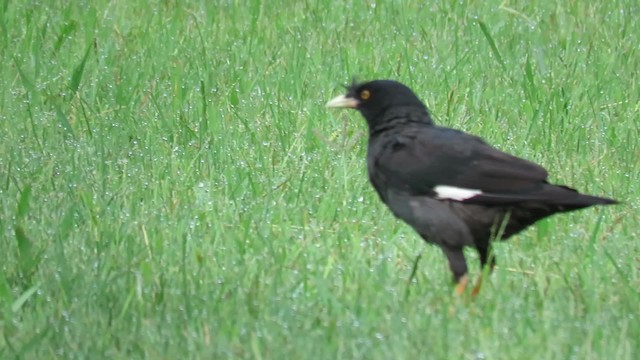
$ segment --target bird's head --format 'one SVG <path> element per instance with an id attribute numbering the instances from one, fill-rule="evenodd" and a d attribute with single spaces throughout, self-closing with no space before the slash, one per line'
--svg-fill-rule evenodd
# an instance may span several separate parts
<path id="1" fill-rule="evenodd" d="M 347 93 L 334 98 L 327 103 L 327 107 L 342 108 L 352 108 L 357 110 L 362 114 L 369 124 L 370 128 L 373 128 L 381 122 L 386 120 L 385 114 L 390 110 L 403 108 L 407 109 L 424 110 L 427 115 L 426 107 L 414 93 L 406 86 L 396 81 L 390 80 L 376 80 L 362 83 L 358 83 L 354 80 L 351 85 L 347 86 Z"/>

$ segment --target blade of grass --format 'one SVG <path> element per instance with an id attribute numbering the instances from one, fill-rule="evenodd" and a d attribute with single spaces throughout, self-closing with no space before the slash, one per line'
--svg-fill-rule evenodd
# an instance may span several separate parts
<path id="1" fill-rule="evenodd" d="M 89 138 L 93 138 L 93 130 L 91 124 L 89 120 L 90 118 L 87 113 L 87 107 L 93 114 L 94 112 L 91 108 L 89 104 L 85 101 L 81 99 L 80 103 L 80 108 L 82 112 L 83 117 L 85 121 L 86 127 L 86 132 Z"/>
<path id="2" fill-rule="evenodd" d="M 9 4 L 9 0 L 3 0 L 0 5 L 1 9 L 0 14 L 0 32 L 2 35 L 3 45 L 7 45 L 9 36 L 8 35 L 7 26 L 5 18 L 5 14 L 7 14 L 8 4 Z"/>
<path id="3" fill-rule="evenodd" d="M 72 127 L 68 120 L 67 116 L 64 113 L 58 104 L 54 104 L 54 105 L 56 112 L 56 117 L 61 125 L 65 131 L 65 135 L 70 136 L 75 139 L 75 135 Z"/>
<path id="4" fill-rule="evenodd" d="M 4 274 L 0 274 L 0 310 L 3 309 L 5 304 L 13 303 L 13 294 L 10 286 Z"/>
<path id="5" fill-rule="evenodd" d="M 64 43 L 69 37 L 70 39 L 70 34 L 76 30 L 78 24 L 77 22 L 72 20 L 72 21 L 67 22 L 62 28 L 56 39 L 55 44 L 54 42 L 53 52 L 56 53 L 58 52 Z"/>
<path id="6" fill-rule="evenodd" d="M 13 160 L 11 157 L 8 161 L 7 170 L 3 188 L 6 192 L 9 189 L 11 177 L 11 172 L 12 168 Z"/>
<path id="7" fill-rule="evenodd" d="M 74 68 L 71 79 L 69 85 L 71 92 L 71 99 L 75 96 L 79 88 L 80 83 L 83 75 L 86 63 L 92 48 L 92 43 L 87 48 L 83 57 L 80 63 Z"/>
<path id="8" fill-rule="evenodd" d="M 29 210 L 29 203 L 31 195 L 31 188 L 28 184 L 21 192 L 16 213 L 16 217 L 17 221 L 21 221 L 25 217 Z"/>
<path id="9" fill-rule="evenodd" d="M 589 236 L 588 251 L 589 260 L 592 261 L 595 256 L 597 256 L 597 251 L 596 246 L 597 236 L 603 220 L 604 215 L 600 214 L 597 220 L 590 237 Z"/>
<path id="10" fill-rule="evenodd" d="M 526 56 L 525 69 L 525 77 L 527 81 L 531 87 L 531 89 L 535 89 L 535 83 L 533 69 L 531 63 L 530 56 Z"/>
<path id="11" fill-rule="evenodd" d="M 623 281 L 628 289 L 632 289 L 635 293 L 640 294 L 640 291 L 636 290 L 637 288 L 629 279 L 628 274 L 626 274 L 618 264 L 615 259 L 610 253 L 610 252 L 605 249 L 602 250 L 602 251 L 606 258 L 610 261 L 619 277 L 619 279 Z"/>
<path id="12" fill-rule="evenodd" d="M 416 256 L 416 257 L 413 263 L 411 273 L 407 282 L 407 286 L 405 292 L 405 300 L 407 299 L 410 293 L 410 291 L 411 285 L 414 279 L 417 272 L 419 262 L 422 256 L 422 252 Z"/>
<path id="13" fill-rule="evenodd" d="M 34 81 L 25 73 L 15 57 L 14 56 L 13 60 L 17 70 L 20 78 L 24 87 L 31 98 L 31 102 L 32 101 L 37 103 L 39 98 L 39 94 L 34 84 Z"/>
<path id="14" fill-rule="evenodd" d="M 14 228 L 14 232 L 16 239 L 18 250 L 18 259 L 19 269 L 23 279 L 28 283 L 32 274 L 34 273 L 39 261 L 39 256 L 34 255 L 33 242 L 26 234 L 22 226 L 16 225 Z"/>
<path id="15" fill-rule="evenodd" d="M 22 307 L 28 300 L 30 298 L 35 294 L 39 287 L 38 283 L 28 289 L 19 296 L 13 303 L 11 307 L 12 312 L 16 312 L 20 310 Z"/>
<path id="16" fill-rule="evenodd" d="M 485 23 L 480 20 L 477 21 L 477 22 L 489 45 L 495 57 L 503 69 L 504 70 L 506 70 L 506 66 L 493 38 L 488 28 Z"/>
<path id="17" fill-rule="evenodd" d="M 200 94 L 202 101 L 202 116 L 199 127 L 198 131 L 200 139 L 200 145 L 203 146 L 204 144 L 204 139 L 208 138 L 208 119 L 207 106 L 206 87 L 204 82 L 201 78 L 200 83 Z"/>

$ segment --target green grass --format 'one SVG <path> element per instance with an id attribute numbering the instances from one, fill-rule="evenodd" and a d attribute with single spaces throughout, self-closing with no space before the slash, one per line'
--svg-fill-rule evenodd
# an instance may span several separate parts
<path id="1" fill-rule="evenodd" d="M 640 109 L 640 5 L 632 0 L 586 2 L 418 1 L 209 1 L 4 1 L 0 1 L 0 322 L 0 359 L 90 358 L 153 359 L 636 359 L 640 352 L 640 247 L 638 225 Z M 582 211 L 545 220 L 496 249 L 499 265 L 477 299 L 454 298 L 445 259 L 437 248 L 424 245 L 411 229 L 393 218 L 368 184 L 365 167 L 366 126 L 357 113 L 330 111 L 323 106 L 354 74 L 361 79 L 394 78 L 409 85 L 425 100 L 440 124 L 475 133 L 502 149 L 545 165 L 553 181 L 625 201 L 623 205 Z M 478 274 L 475 255 L 468 253 L 474 276 Z M 414 279 L 410 281 L 414 260 L 421 254 Z"/>

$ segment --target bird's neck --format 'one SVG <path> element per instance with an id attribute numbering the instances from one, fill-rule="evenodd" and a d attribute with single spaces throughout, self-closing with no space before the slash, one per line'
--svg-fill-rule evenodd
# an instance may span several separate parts
<path id="1" fill-rule="evenodd" d="M 410 106 L 412 107 L 395 107 L 384 112 L 382 116 L 376 117 L 379 120 L 375 122 L 369 121 L 369 131 L 370 135 L 374 135 L 402 125 L 413 124 L 419 124 L 429 126 L 435 125 L 434 124 L 426 107 Z"/>

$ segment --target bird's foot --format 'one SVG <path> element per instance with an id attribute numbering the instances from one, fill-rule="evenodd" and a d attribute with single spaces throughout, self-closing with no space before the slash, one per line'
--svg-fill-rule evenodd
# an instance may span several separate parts
<path id="1" fill-rule="evenodd" d="M 478 279 L 473 289 L 472 290 L 471 295 L 474 297 L 478 295 L 481 289 L 483 276 L 482 273 L 478 278 Z"/>
<path id="2" fill-rule="evenodd" d="M 458 281 L 455 288 L 455 294 L 459 296 L 461 296 L 465 291 L 469 281 L 468 274 L 464 274 Z"/>

